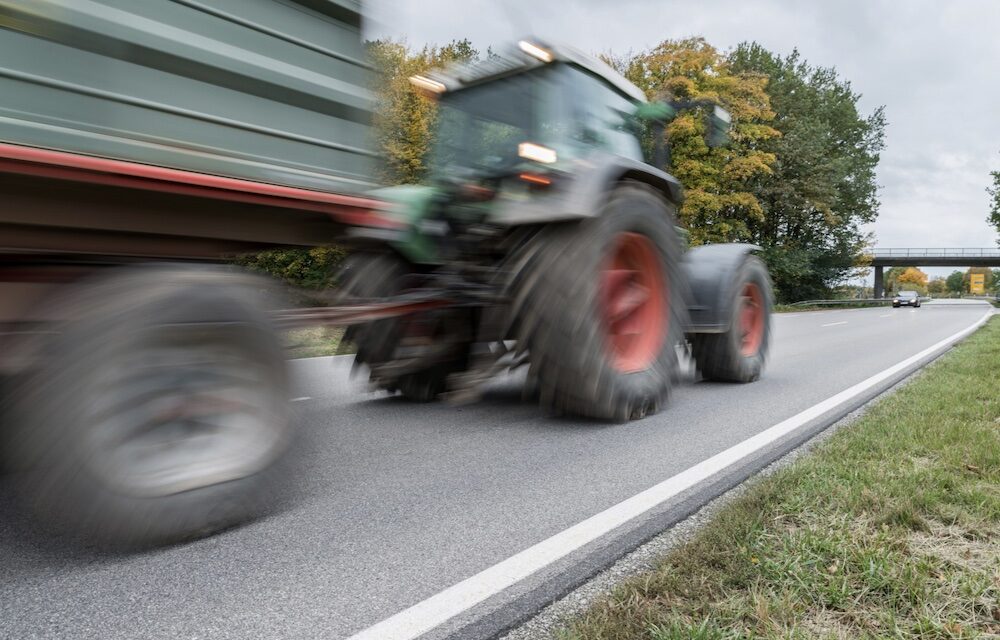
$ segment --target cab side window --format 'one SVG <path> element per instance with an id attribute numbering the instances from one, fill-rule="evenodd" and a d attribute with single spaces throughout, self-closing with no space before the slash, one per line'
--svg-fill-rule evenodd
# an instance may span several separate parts
<path id="1" fill-rule="evenodd" d="M 576 121 L 579 127 L 577 138 L 583 144 L 640 161 L 643 157 L 638 139 L 632 129 L 631 118 L 635 110 L 635 104 L 595 76 L 574 67 L 572 71 L 572 85 L 575 89 L 574 102 L 576 110 Z"/>

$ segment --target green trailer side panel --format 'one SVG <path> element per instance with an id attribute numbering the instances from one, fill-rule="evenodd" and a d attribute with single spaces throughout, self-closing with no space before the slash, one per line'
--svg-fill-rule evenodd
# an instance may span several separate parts
<path id="1" fill-rule="evenodd" d="M 375 158 L 370 133 L 371 108 L 370 73 L 360 35 L 360 5 L 349 0 L 0 0 L 0 141 L 331 192 L 356 193 L 372 188 Z"/>

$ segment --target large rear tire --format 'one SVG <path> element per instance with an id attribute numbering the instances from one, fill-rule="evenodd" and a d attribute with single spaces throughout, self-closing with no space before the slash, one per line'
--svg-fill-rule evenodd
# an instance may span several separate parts
<path id="1" fill-rule="evenodd" d="M 62 320 L 29 348 L 37 365 L 22 375 L 12 395 L 14 420 L 10 451 L 22 472 L 23 493 L 42 516 L 92 539 L 129 546 L 171 542 L 212 533 L 261 513 L 275 496 L 278 464 L 290 445 L 286 368 L 283 347 L 265 309 L 266 282 L 243 274 L 211 269 L 166 267 L 128 269 L 77 286 L 50 305 L 50 313 Z"/>
<path id="2" fill-rule="evenodd" d="M 732 297 L 730 304 L 732 311 L 728 329 L 722 333 L 710 333 L 696 334 L 692 337 L 692 349 L 697 367 L 706 379 L 720 381 L 745 383 L 757 380 L 761 375 L 769 349 L 771 308 L 773 303 L 772 289 L 766 267 L 760 259 L 754 256 L 748 256 L 736 273 L 731 289 Z"/>
<path id="3" fill-rule="evenodd" d="M 621 422 L 655 413 L 666 401 L 677 370 L 676 346 L 682 338 L 686 319 L 679 262 L 680 249 L 674 225 L 674 207 L 645 185 L 629 183 L 616 188 L 598 216 L 582 222 L 553 225 L 535 235 L 515 263 L 513 287 L 513 331 L 519 350 L 528 350 L 531 370 L 529 377 L 537 382 L 541 405 L 553 411 Z"/>

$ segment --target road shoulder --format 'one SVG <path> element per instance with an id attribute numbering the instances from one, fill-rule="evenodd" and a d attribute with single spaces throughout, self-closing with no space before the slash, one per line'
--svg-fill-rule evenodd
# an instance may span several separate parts
<path id="1" fill-rule="evenodd" d="M 801 449 L 773 465 L 769 472 L 712 502 L 691 518 L 659 536 L 506 637 L 512 640 L 549 637 L 563 623 L 563 638 L 609 638 L 648 634 L 658 637 L 718 637 L 737 630 L 767 637 L 795 635 L 885 635 L 900 629 L 913 636 L 928 633 L 950 638 L 1000 632 L 996 575 L 1000 568 L 1000 496 L 993 490 L 1000 482 L 1000 399 L 996 395 L 1000 372 L 981 363 L 1000 361 L 1000 319 L 993 322 L 892 395 L 875 401 L 868 412 L 856 412 L 826 432 L 837 431 L 806 457 Z"/>

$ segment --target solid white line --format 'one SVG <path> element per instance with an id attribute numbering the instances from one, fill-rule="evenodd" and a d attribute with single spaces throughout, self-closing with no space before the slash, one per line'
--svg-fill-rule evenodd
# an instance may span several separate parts
<path id="1" fill-rule="evenodd" d="M 846 324 L 849 322 L 847 321 L 839 321 L 841 322 L 837 322 L 829 323 L 821 325 L 821 327 L 827 327 L 841 325 Z"/>
<path id="2" fill-rule="evenodd" d="M 348 354 L 341 354 L 322 356 L 316 356 L 296 358 L 290 358 L 289 361 L 303 361 L 323 359 L 327 359 L 334 360 L 348 358 L 353 358 L 355 354 L 350 353 Z"/>
<path id="3" fill-rule="evenodd" d="M 302 396 L 304 397 L 299 397 L 293 398 L 289 401 L 292 402 L 297 402 L 306 401 L 312 399 L 310 396 Z"/>
<path id="4" fill-rule="evenodd" d="M 352 636 L 348 640 L 412 640 L 506 589 L 560 559 L 709 478 L 730 466 L 736 464 L 829 411 L 865 392 L 923 359 L 945 349 L 982 325 L 992 313 L 992 309 L 972 325 L 905 360 L 795 415 L 740 443 L 693 466 L 680 473 L 474 575 Z"/>

